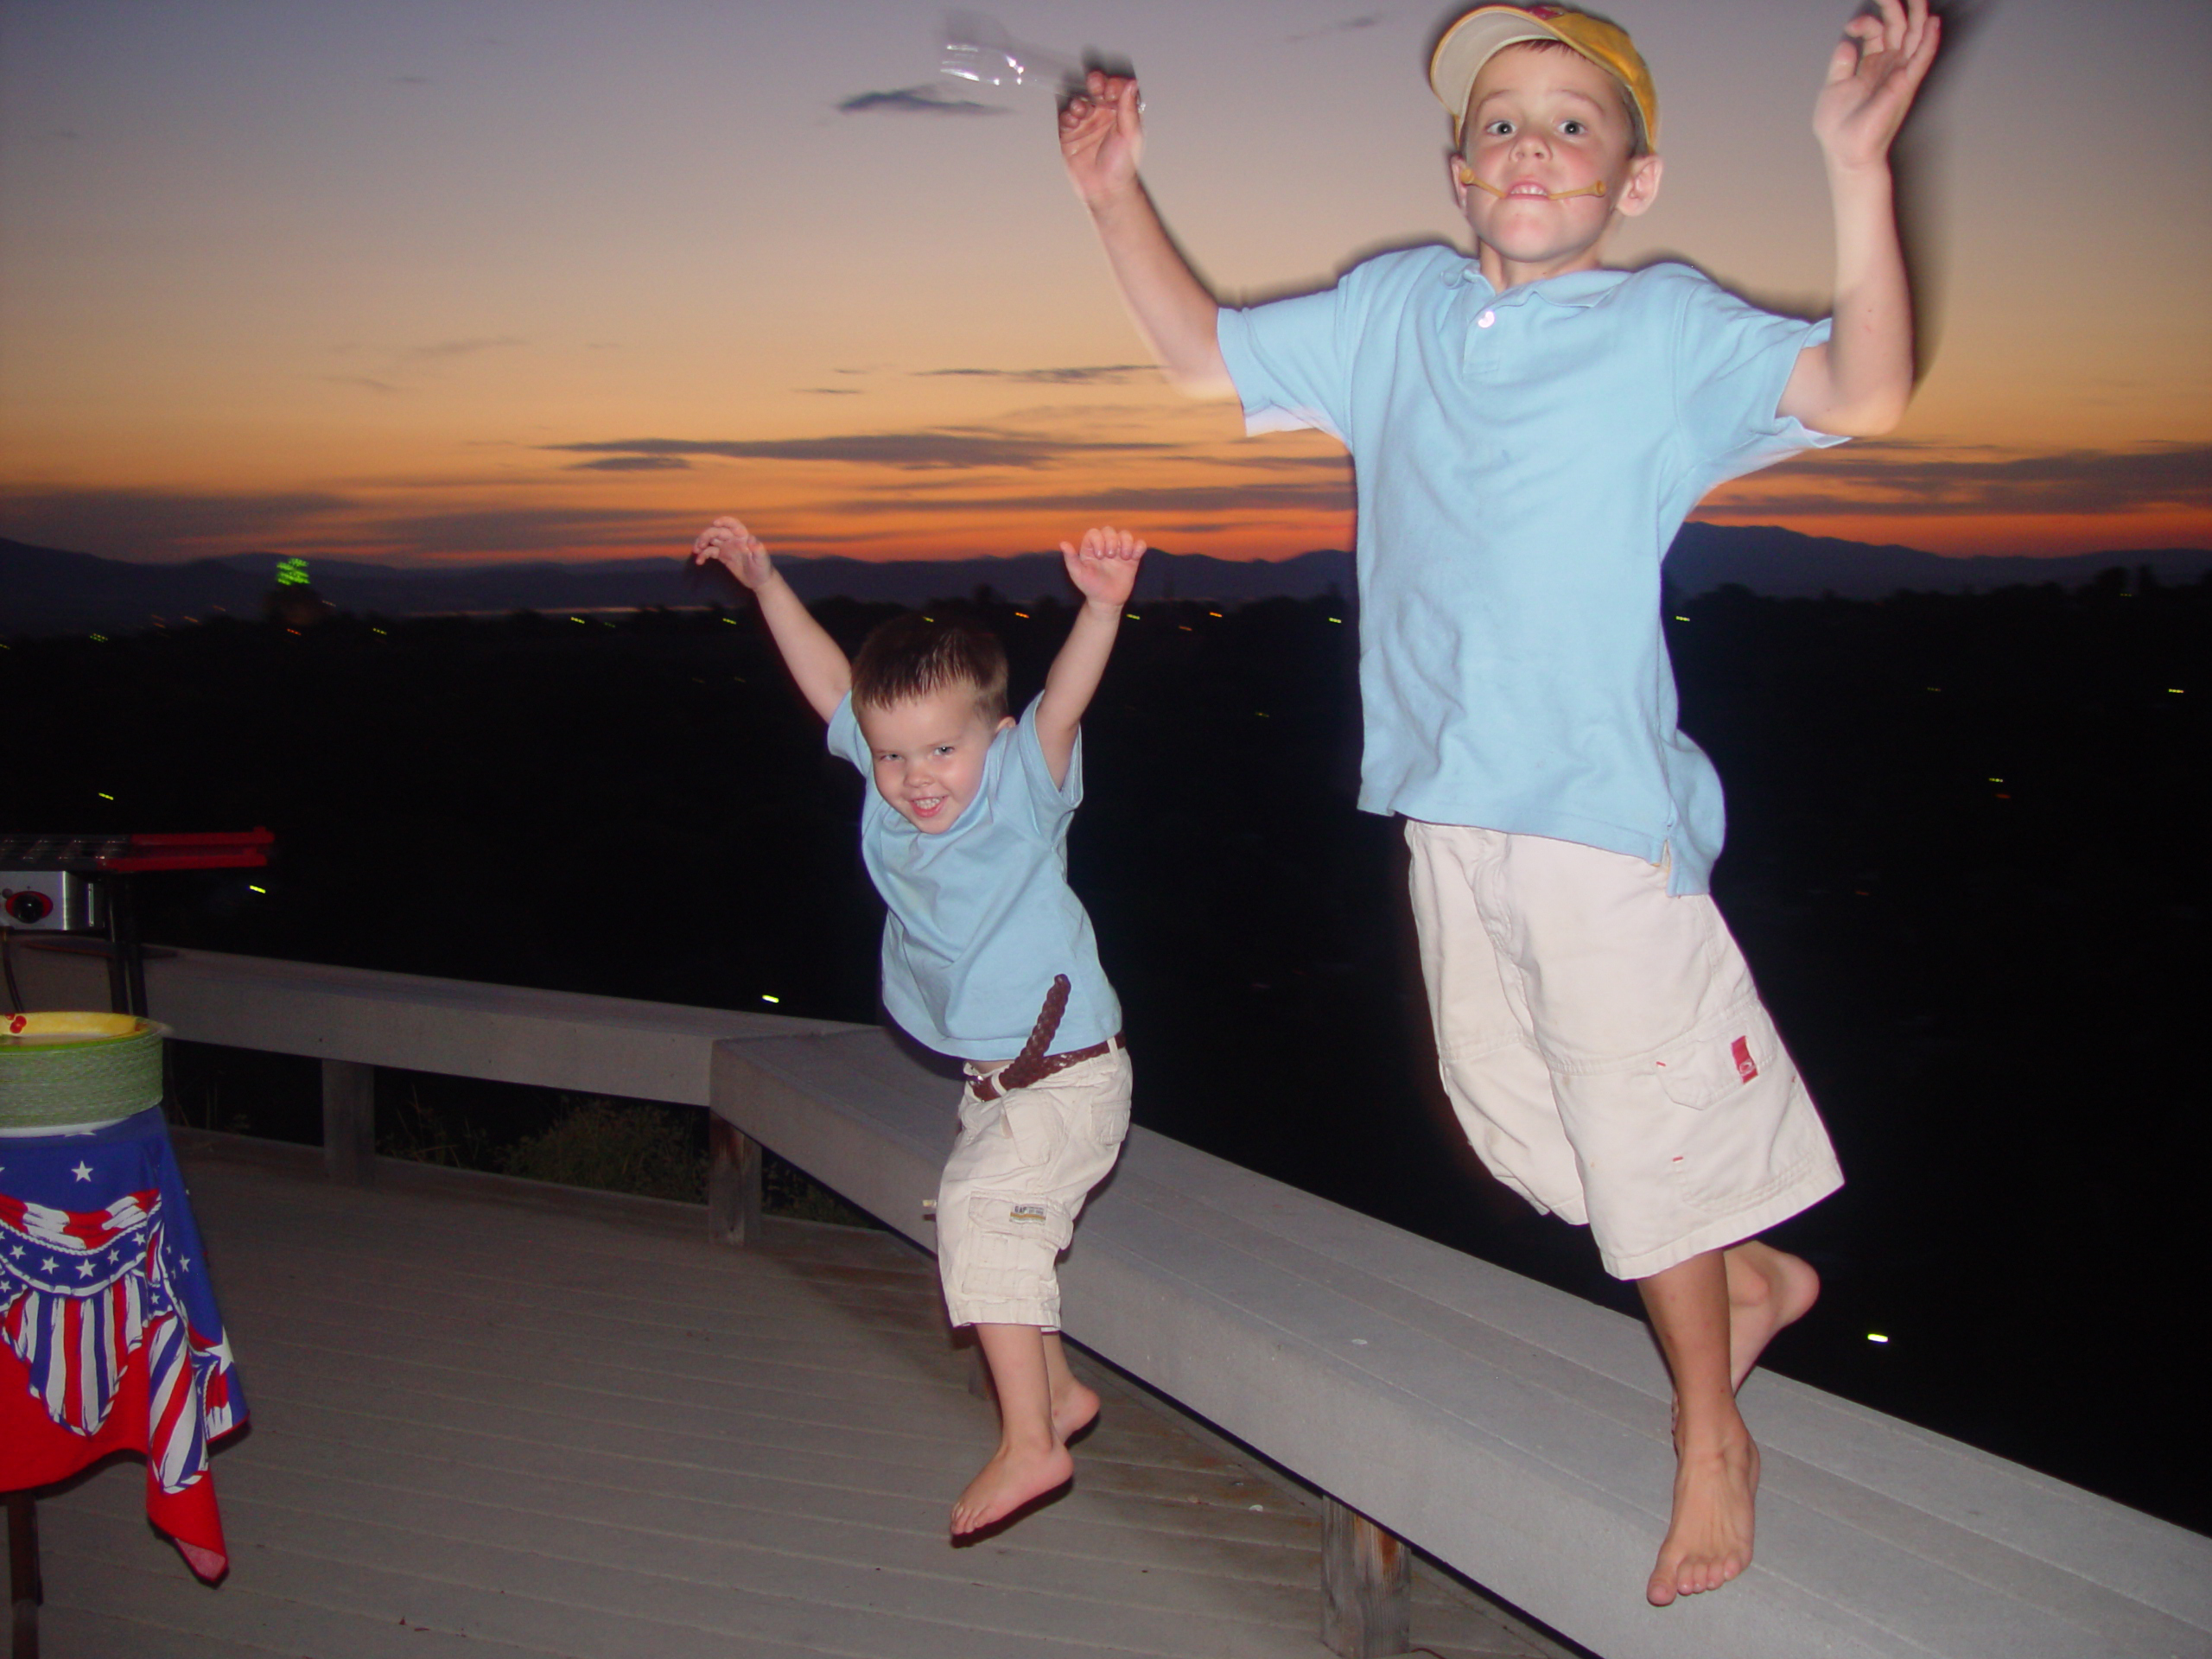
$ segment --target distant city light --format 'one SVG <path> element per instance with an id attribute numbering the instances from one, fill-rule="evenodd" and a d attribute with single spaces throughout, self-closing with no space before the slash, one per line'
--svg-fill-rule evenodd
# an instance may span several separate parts
<path id="1" fill-rule="evenodd" d="M 253 893 L 265 896 L 267 892 L 266 888 L 257 885 L 249 884 L 249 890 Z"/>
<path id="2" fill-rule="evenodd" d="M 573 622 L 582 625 L 586 621 L 582 617 L 572 615 L 569 620 Z"/>
<path id="3" fill-rule="evenodd" d="M 387 631 L 380 627 L 372 627 L 372 631 L 373 634 L 381 635 L 385 635 Z"/>
<path id="4" fill-rule="evenodd" d="M 1941 693 L 1942 688 L 1938 686 L 1929 686 L 1924 689 L 1930 693 Z"/>
<path id="5" fill-rule="evenodd" d="M 1125 613 L 1126 619 L 1135 620 L 1141 619 L 1137 613 Z"/>
<path id="6" fill-rule="evenodd" d="M 1866 1339 L 1871 1343 L 1880 1344 L 1887 1344 L 1891 1339 L 1886 1334 L 1877 1332 L 1869 1332 Z"/>
<path id="7" fill-rule="evenodd" d="M 2005 780 L 2000 777 L 1992 777 L 1987 779 L 1988 783 L 1996 784 L 2002 784 Z"/>
<path id="8" fill-rule="evenodd" d="M 1014 612 L 1014 616 L 1022 620 L 1029 620 L 1029 613 L 1018 611 Z"/>
<path id="9" fill-rule="evenodd" d="M 2181 695 L 2184 694 L 2183 688 L 2168 688 L 2169 693 L 2172 695 Z"/>
<path id="10" fill-rule="evenodd" d="M 1210 611 L 1208 613 L 1210 617 L 1219 618 L 1223 616 L 1223 613 L 1217 611 Z"/>
<path id="11" fill-rule="evenodd" d="M 781 999 L 775 995 L 762 993 L 760 1000 L 770 1004 L 779 1004 Z"/>
<path id="12" fill-rule="evenodd" d="M 1672 619 L 1677 621 L 1685 623 L 1689 622 L 1691 619 L 1685 615 L 1676 614 Z"/>
<path id="13" fill-rule="evenodd" d="M 93 642 L 99 643 L 107 643 L 107 637 L 103 634 L 95 632 L 89 635 L 89 639 Z"/>
<path id="14" fill-rule="evenodd" d="M 111 794 L 102 791 L 98 793 L 100 799 L 113 801 L 116 798 Z"/>
<path id="15" fill-rule="evenodd" d="M 308 563 L 303 557 L 282 558 L 276 567 L 276 582 L 280 587 L 309 585 Z"/>
<path id="16" fill-rule="evenodd" d="M 1342 620 L 1341 618 L 1332 616 L 1326 620 L 1332 624 L 1340 624 Z"/>

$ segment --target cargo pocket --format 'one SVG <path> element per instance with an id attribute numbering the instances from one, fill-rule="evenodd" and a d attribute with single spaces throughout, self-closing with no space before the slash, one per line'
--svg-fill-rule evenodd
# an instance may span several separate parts
<path id="1" fill-rule="evenodd" d="M 1764 1204 L 1798 1185 L 1820 1160 L 1832 1158 L 1820 1120 L 1797 1081 L 1770 1019 L 1754 1004 L 1681 1045 L 1681 1063 L 1661 1072 L 1669 1097 L 1704 1115 L 1691 1121 L 1669 1162 L 1677 1195 L 1685 1204 L 1712 1217 L 1727 1217 Z"/>
<path id="2" fill-rule="evenodd" d="M 1109 1156 L 1116 1153 L 1126 1137 L 1131 1119 L 1130 1100 L 1125 1096 L 1117 1100 L 1092 1104 L 1088 1114 L 1093 1146 L 1099 1151 Z"/>
<path id="3" fill-rule="evenodd" d="M 1001 1120 L 1006 1133 L 1013 1141 L 1016 1157 L 1024 1168 L 1039 1169 L 1053 1163 L 1068 1136 L 1057 1103 L 1045 1089 L 1017 1089 L 1004 1096 Z"/>
<path id="4" fill-rule="evenodd" d="M 1772 1072 L 1782 1057 L 1778 1036 L 1763 1007 L 1755 1001 L 1669 1046 L 1652 1060 L 1653 1070 L 1666 1096 L 1676 1104 L 1700 1112 Z"/>
<path id="5" fill-rule="evenodd" d="M 961 1295 L 979 1300 L 1033 1303 L 1048 1300 L 1055 1284 L 1053 1268 L 1057 1257 L 1072 1239 L 1072 1218 L 1063 1206 L 1048 1199 L 978 1192 L 969 1198 L 969 1245 L 958 1274 Z"/>

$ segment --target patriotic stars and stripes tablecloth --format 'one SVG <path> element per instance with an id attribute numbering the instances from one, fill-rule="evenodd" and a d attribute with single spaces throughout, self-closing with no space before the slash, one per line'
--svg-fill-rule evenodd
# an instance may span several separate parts
<path id="1" fill-rule="evenodd" d="M 196 1574 L 213 1580 L 228 1563 L 208 1466 L 211 1442 L 244 1425 L 247 1414 L 181 1176 L 159 1109 L 151 1109 L 104 1128 L 73 1135 L 0 1138 L 0 1491 L 31 1488 L 58 1481 L 119 1450 L 146 1457 L 148 1517 L 175 1541 Z"/>

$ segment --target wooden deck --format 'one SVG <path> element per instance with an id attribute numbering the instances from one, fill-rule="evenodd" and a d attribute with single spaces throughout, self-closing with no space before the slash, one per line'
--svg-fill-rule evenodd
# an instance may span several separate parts
<path id="1" fill-rule="evenodd" d="M 141 1465 L 117 1464 L 41 1502 L 48 1656 L 457 1659 L 505 1652 L 601 1659 L 842 1655 L 899 1659 L 1077 1659 L 1094 1654 L 1319 1658 L 1319 1510 L 1272 1473 L 1243 1464 L 1173 1412 L 1095 1365 L 1086 1370 L 1108 1402 L 1067 1494 L 980 1545 L 954 1549 L 942 1530 L 950 1500 L 993 1443 L 995 1420 L 942 1326 L 931 1262 L 888 1235 L 779 1222 L 750 1250 L 709 1246 L 698 1211 L 385 1166 L 380 1190 L 331 1187 L 313 1150 L 195 1136 L 181 1150 L 252 1413 L 252 1427 L 214 1463 L 233 1568 L 219 1589 L 201 1587 L 143 1522 Z M 1414 1643 L 1442 1659 L 1564 1653 L 1424 1566 L 1415 1572 Z"/>

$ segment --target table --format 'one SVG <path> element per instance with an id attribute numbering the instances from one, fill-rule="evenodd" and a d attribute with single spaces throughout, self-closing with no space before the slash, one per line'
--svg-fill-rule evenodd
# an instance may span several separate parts
<path id="1" fill-rule="evenodd" d="M 208 1462 L 213 1442 L 245 1427 L 247 1413 L 182 1179 L 158 1107 L 91 1131 L 0 1138 L 0 1491 L 14 1492 L 60 1482 L 115 1452 L 133 1452 L 146 1459 L 146 1512 L 202 1580 L 219 1580 L 229 1564 Z"/>

